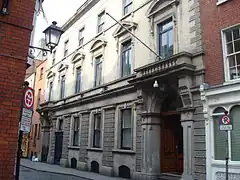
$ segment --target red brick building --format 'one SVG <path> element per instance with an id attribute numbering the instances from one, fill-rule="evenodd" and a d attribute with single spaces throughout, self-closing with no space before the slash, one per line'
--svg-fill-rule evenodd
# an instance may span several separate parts
<path id="1" fill-rule="evenodd" d="M 218 179 L 225 179 L 225 160 L 227 156 L 229 159 L 229 178 L 240 179 L 240 174 L 239 170 L 240 166 L 240 155 L 239 151 L 240 147 L 240 120 L 240 83 L 240 17 L 240 0 L 200 0 L 200 8 L 202 32 L 204 44 L 204 62 L 206 70 L 205 81 L 208 85 L 201 88 L 202 92 L 202 99 L 205 105 L 204 107 L 206 131 L 206 166 L 207 180 Z M 222 131 L 219 124 L 222 116 L 227 112 L 229 113 L 233 129 L 226 133 L 226 131 Z"/>
<path id="2" fill-rule="evenodd" d="M 9 1 L 8 8 L 8 14 L 4 15 L 0 14 L 0 180 L 12 180 L 14 177 L 14 172 L 15 160 L 17 148 L 17 144 L 18 130 L 20 110 L 20 102 L 21 98 L 24 79 L 25 75 L 27 58 L 28 53 L 28 49 L 32 28 L 33 16 L 34 12 L 35 0 L 23 0 L 19 1 Z M 0 2 L 0 7 L 2 7 L 2 2 L 5 2 L 3 1 Z"/>

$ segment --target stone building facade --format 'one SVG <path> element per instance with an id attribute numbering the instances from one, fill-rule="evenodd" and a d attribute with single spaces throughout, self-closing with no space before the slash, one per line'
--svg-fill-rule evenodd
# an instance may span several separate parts
<path id="1" fill-rule="evenodd" d="M 41 104 L 39 111 L 42 125 L 42 148 L 46 149 L 47 162 L 69 167 L 92 171 L 111 176 L 130 177 L 134 179 L 154 179 L 159 176 L 169 176 L 173 174 L 180 179 L 205 179 L 205 125 L 199 87 L 203 82 L 204 73 L 199 5 L 198 0 L 171 0 L 167 1 L 155 0 L 116 1 L 98 0 L 87 0 L 63 26 L 65 32 L 62 36 L 59 44 L 48 61 L 47 79 L 45 103 Z M 149 48 L 145 47 L 136 37 L 140 38 Z M 113 20 L 111 16 L 120 21 L 121 26 Z M 160 55 L 157 57 L 153 51 Z"/>
<path id="2" fill-rule="evenodd" d="M 240 103 L 239 98 L 239 93 L 240 87 L 239 82 L 239 78 L 240 44 L 240 27 L 239 12 L 240 2 L 236 1 L 222 0 L 214 1 L 200 0 L 201 20 L 204 44 L 204 63 L 206 67 L 205 85 L 201 87 L 202 92 L 201 94 L 204 105 L 204 113 L 206 136 L 206 164 L 207 174 L 206 179 L 210 180 L 214 179 L 219 180 L 226 178 L 226 157 L 229 157 L 229 179 L 240 179 L 239 166 L 240 168 L 240 159 L 239 152 L 240 146 L 238 142 L 240 141 L 239 131 L 240 127 L 239 122 Z M 226 112 L 230 118 L 233 126 L 232 132 L 220 131 L 219 122 Z"/>

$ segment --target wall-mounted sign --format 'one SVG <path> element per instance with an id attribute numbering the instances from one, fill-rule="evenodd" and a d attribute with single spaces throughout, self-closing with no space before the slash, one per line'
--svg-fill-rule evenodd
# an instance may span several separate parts
<path id="1" fill-rule="evenodd" d="M 228 114 L 223 115 L 220 119 L 219 123 L 219 127 L 220 131 L 231 131 L 233 128 L 231 122 L 231 120 Z"/>
<path id="2" fill-rule="evenodd" d="M 26 88 L 24 92 L 23 103 L 22 113 L 21 120 L 21 125 L 20 130 L 26 132 L 30 132 L 31 121 L 32 119 L 33 112 L 34 96 L 34 90 L 32 88 L 28 87 L 29 88 Z"/>

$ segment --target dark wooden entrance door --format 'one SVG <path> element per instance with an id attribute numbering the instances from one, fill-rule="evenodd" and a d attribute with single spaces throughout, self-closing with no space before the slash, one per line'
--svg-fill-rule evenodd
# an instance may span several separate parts
<path id="1" fill-rule="evenodd" d="M 63 132 L 56 132 L 55 135 L 55 147 L 54 160 L 54 164 L 58 164 L 58 165 L 60 164 L 60 160 L 62 155 L 62 144 L 63 136 Z"/>
<path id="2" fill-rule="evenodd" d="M 183 171 L 183 132 L 180 121 L 180 115 L 168 115 L 162 117 L 161 130 L 161 172 L 164 173 L 174 173 L 181 174 Z"/>

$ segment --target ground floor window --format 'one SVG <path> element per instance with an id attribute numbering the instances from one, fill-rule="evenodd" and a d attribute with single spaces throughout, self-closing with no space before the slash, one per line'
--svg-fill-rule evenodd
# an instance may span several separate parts
<path id="1" fill-rule="evenodd" d="M 221 107 L 216 108 L 213 113 L 213 117 L 214 137 L 214 148 L 215 160 L 225 160 L 228 151 L 229 156 L 232 161 L 240 161 L 240 155 L 239 151 L 240 147 L 240 106 L 236 106 L 232 107 L 229 113 L 233 126 L 233 130 L 229 132 L 224 131 L 220 131 L 219 126 L 219 121 L 226 111 L 227 110 Z M 227 140 L 230 139 L 230 141 Z"/>

